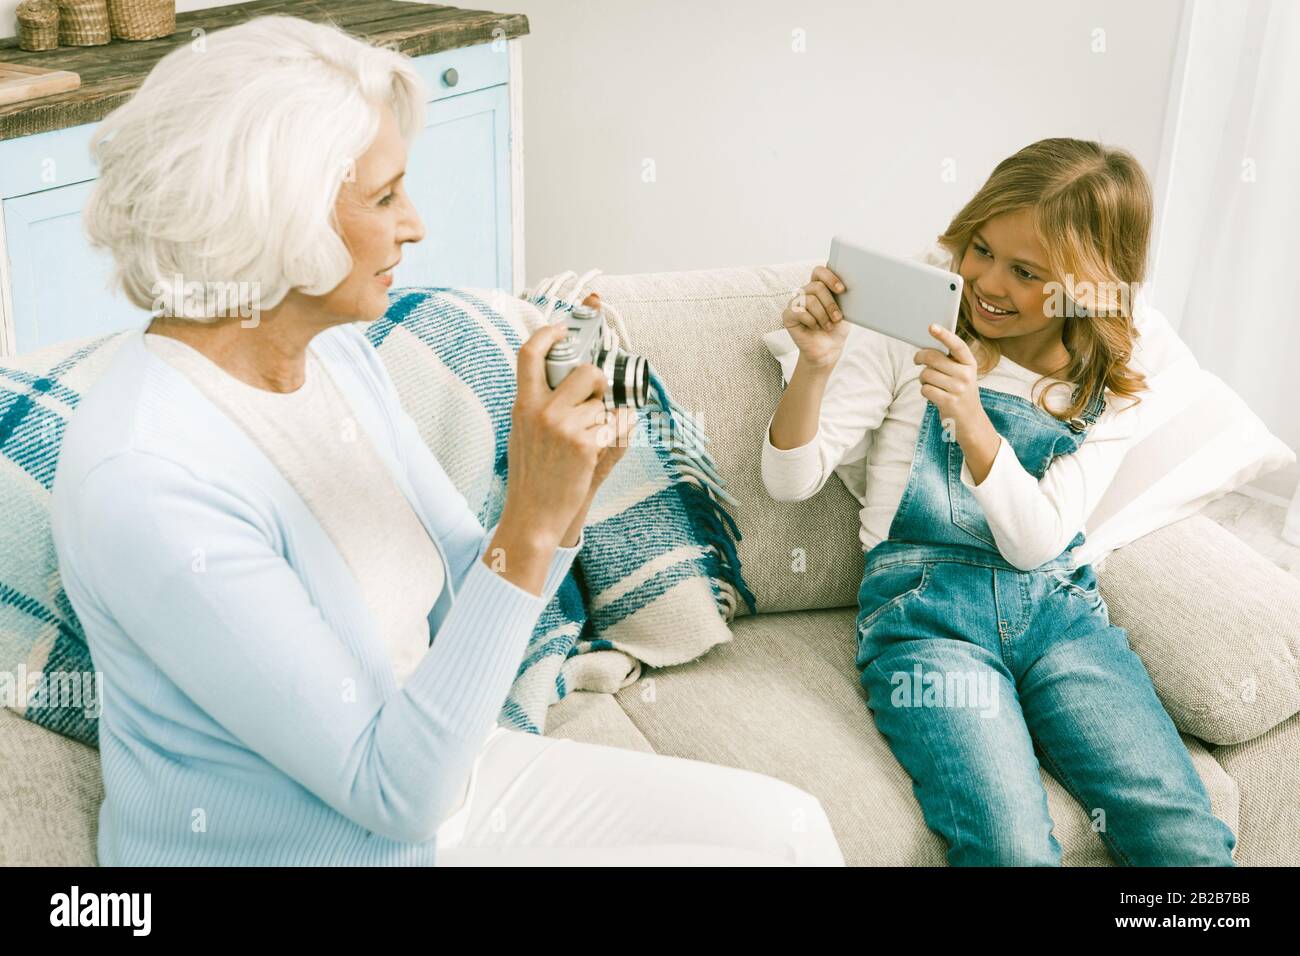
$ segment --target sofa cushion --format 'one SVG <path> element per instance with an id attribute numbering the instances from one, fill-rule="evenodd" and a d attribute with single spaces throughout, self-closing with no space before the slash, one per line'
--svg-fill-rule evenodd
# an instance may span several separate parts
<path id="1" fill-rule="evenodd" d="M 546 736 L 646 752 L 654 752 L 653 747 L 636 727 L 611 694 L 575 691 L 552 707 L 548 716 Z"/>
<path id="2" fill-rule="evenodd" d="M 744 768 L 781 778 L 814 794 L 826 809 L 849 865 L 944 865 L 944 841 L 927 828 L 910 779 L 875 726 L 854 662 L 856 646 L 855 609 L 749 615 L 733 622 L 734 641 L 717 647 L 701 660 L 671 668 L 644 671 L 639 681 L 620 691 L 616 699 L 657 752 Z M 1111 861 L 1087 814 L 1055 779 L 1044 771 L 1042 776 L 1065 865 L 1109 865 Z M 1237 787 L 1198 740 L 1183 734 L 1194 765 L 1209 792 L 1215 814 L 1237 830 Z"/>
<path id="3" fill-rule="evenodd" d="M 621 276 L 600 276 L 591 283 L 592 289 L 618 310 L 623 323 L 616 329 L 626 348 L 644 356 L 671 387 L 674 399 L 697 418 L 710 438 L 709 447 L 728 492 L 740 502 L 731 511 L 741 535 L 737 549 L 745 577 L 760 612 L 854 605 L 864 565 L 858 533 L 858 503 L 839 481 L 833 481 L 813 500 L 791 504 L 775 503 L 763 488 L 760 465 L 763 431 L 781 394 L 781 371 L 762 343 L 761 334 L 778 326 L 785 305 L 810 274 L 814 261 L 777 266 Z"/>
<path id="4" fill-rule="evenodd" d="M 1160 698 L 1179 729 L 1214 744 L 1230 744 L 1253 739 L 1300 711 L 1300 583 L 1211 519 L 1197 514 L 1147 535 L 1112 553 L 1097 577 L 1113 623 L 1127 630 L 1131 646 L 1147 667 Z"/>
<path id="5" fill-rule="evenodd" d="M 1261 735 L 1247 742 L 1212 748 L 1211 753 L 1235 783 L 1240 796 L 1240 840 L 1234 860 L 1241 866 L 1300 866 L 1300 713 Z"/>
<path id="6" fill-rule="evenodd" d="M 104 799 L 98 751 L 24 720 L 6 708 L 0 708 L 0 866 L 32 865 L 49 866 L 93 866 L 96 862 L 96 841 L 99 807 Z"/>

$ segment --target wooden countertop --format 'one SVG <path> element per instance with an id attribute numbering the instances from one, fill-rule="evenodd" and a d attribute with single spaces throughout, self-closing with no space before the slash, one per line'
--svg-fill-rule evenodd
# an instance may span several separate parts
<path id="1" fill-rule="evenodd" d="M 17 38 L 0 39 L 0 61 L 76 71 L 82 78 L 79 89 L 0 107 L 0 141 L 98 121 L 131 96 L 157 61 L 169 51 L 191 41 L 193 28 L 202 28 L 210 32 L 268 13 L 282 13 L 317 22 L 329 20 L 367 42 L 387 46 L 413 57 L 492 41 L 494 30 L 502 29 L 506 38 L 526 35 L 529 31 L 527 16 L 395 0 L 259 0 L 176 14 L 176 32 L 170 36 L 146 41 L 114 40 L 104 45 L 83 47 L 64 46 L 36 53 L 19 49 Z"/>

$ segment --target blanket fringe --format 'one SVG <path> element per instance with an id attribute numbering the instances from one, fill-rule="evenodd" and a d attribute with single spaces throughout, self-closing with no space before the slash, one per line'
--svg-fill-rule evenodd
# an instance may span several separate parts
<path id="1" fill-rule="evenodd" d="M 681 449 L 681 455 L 670 455 L 670 473 L 693 522 L 719 554 L 722 579 L 736 590 L 746 602 L 751 614 L 757 614 L 755 598 L 743 579 L 736 547 L 742 536 L 733 518 L 714 497 L 715 493 L 736 504 L 735 500 L 721 490 L 721 483 L 702 446 L 687 446 L 673 441 L 673 446 Z M 677 433 L 679 419 L 689 420 L 689 415 L 673 402 L 661 380 L 651 368 L 649 378 L 658 413 L 667 420 L 669 435 Z M 733 609 L 730 601 L 724 602 L 723 613 L 729 620 Z M 708 475 L 701 475 L 692 466 L 704 469 Z"/>

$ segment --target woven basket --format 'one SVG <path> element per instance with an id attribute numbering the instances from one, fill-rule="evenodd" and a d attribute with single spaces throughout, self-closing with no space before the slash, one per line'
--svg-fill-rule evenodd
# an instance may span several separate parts
<path id="1" fill-rule="evenodd" d="M 108 0 L 108 12 L 112 36 L 117 39 L 132 40 L 144 40 L 168 36 L 175 31 L 175 0 Z"/>
<path id="2" fill-rule="evenodd" d="M 55 0 L 23 0 L 16 9 L 19 47 L 28 51 L 41 51 L 56 48 L 59 44 L 59 9 Z"/>
<path id="3" fill-rule="evenodd" d="M 110 42 L 111 37 L 109 27 L 106 0 L 58 0 L 60 12 L 59 23 L 59 40 L 62 45 L 79 46 L 101 45 Z"/>

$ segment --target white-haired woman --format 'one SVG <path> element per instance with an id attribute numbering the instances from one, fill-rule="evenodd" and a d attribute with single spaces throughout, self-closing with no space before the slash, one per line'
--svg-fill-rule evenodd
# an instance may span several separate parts
<path id="1" fill-rule="evenodd" d="M 271 15 L 207 36 L 205 49 L 179 48 L 160 60 L 134 97 L 105 120 L 92 143 L 102 173 L 84 216 L 92 240 L 111 250 L 124 294 L 157 315 L 126 339 L 69 423 L 53 489 L 52 523 L 62 576 L 105 684 L 99 739 L 106 796 L 100 815 L 100 864 L 349 864 L 747 862 L 843 863 L 819 801 L 791 785 L 754 772 L 499 729 L 494 725 L 536 621 L 577 554 L 591 497 L 622 454 L 634 415 L 606 421 L 600 373 L 588 364 L 551 391 L 542 362 L 561 325 L 539 329 L 519 350 L 506 503 L 499 523 L 486 532 L 419 436 L 379 358 L 355 323 L 379 319 L 403 244 L 420 241 L 424 228 L 403 187 L 408 144 L 422 125 L 422 83 L 404 56 L 360 42 L 335 27 Z M 195 290 L 233 293 L 219 303 Z"/>

